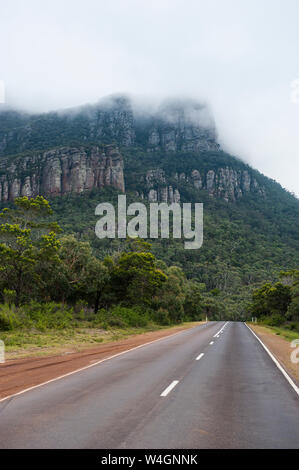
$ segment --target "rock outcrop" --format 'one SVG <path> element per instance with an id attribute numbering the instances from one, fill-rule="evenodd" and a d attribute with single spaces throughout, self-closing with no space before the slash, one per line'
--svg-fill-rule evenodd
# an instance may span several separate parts
<path id="1" fill-rule="evenodd" d="M 220 147 L 217 141 L 215 126 L 208 109 L 205 105 L 192 101 L 186 101 L 184 102 L 169 102 L 161 106 L 155 115 L 148 119 L 147 126 L 141 126 L 141 131 L 144 136 L 144 127 L 146 128 L 146 135 L 147 139 L 146 144 L 148 151 L 157 151 L 174 152 L 179 151 L 186 152 L 217 151 Z"/>
<path id="2" fill-rule="evenodd" d="M 124 156 L 128 159 L 128 190 L 137 192 L 139 196 L 154 202 L 160 201 L 170 203 L 180 201 L 183 184 L 197 190 L 205 190 L 212 197 L 216 197 L 233 202 L 248 194 L 254 193 L 260 197 L 265 197 L 265 190 L 258 175 L 246 165 L 222 152 L 217 141 L 215 126 L 208 109 L 204 104 L 189 100 L 174 100 L 162 103 L 155 111 L 143 110 L 135 105 L 125 96 L 114 96 L 93 105 L 64 112 L 30 115 L 9 111 L 0 113 L 0 202 L 10 200 L 21 195 L 31 196 L 42 194 L 49 197 L 73 193 L 79 193 L 96 188 L 111 186 L 121 192 L 125 191 L 123 160 L 116 146 L 120 144 Z M 139 158 L 143 158 L 145 164 L 144 169 L 140 167 Z M 136 173 L 131 157 L 136 158 Z M 71 147 L 70 142 L 80 142 Z M 136 177 L 131 177 L 130 170 Z"/>
<path id="3" fill-rule="evenodd" d="M 115 144 L 127 147 L 139 146 L 149 152 L 154 151 L 172 152 L 181 151 L 196 152 L 200 151 L 219 150 L 214 122 L 210 116 L 208 108 L 203 104 L 190 100 L 178 102 L 174 101 L 163 103 L 155 112 L 149 113 L 136 108 L 126 96 L 114 96 L 101 101 L 97 104 L 64 112 L 50 113 L 39 115 L 32 115 L 13 112 L 0 112 L 0 156 L 17 154 L 33 148 L 44 149 L 65 145 L 69 145 L 69 142 Z"/>
<path id="4" fill-rule="evenodd" d="M 238 170 L 228 167 L 215 169 L 205 170 L 206 171 L 196 169 L 192 170 L 189 174 L 179 173 L 166 177 L 165 172 L 160 168 L 149 170 L 142 179 L 142 182 L 145 186 L 145 191 L 137 194 L 143 198 L 147 198 L 151 202 L 165 202 L 169 203 L 176 202 L 180 202 L 180 184 L 192 185 L 196 190 L 206 190 L 211 197 L 216 197 L 233 202 L 249 193 L 255 193 L 261 197 L 265 196 L 265 188 L 259 184 L 254 176 L 247 170 Z M 169 181 L 175 181 L 175 184 L 169 184 Z"/>
<path id="5" fill-rule="evenodd" d="M 63 147 L 40 153 L 10 159 L 2 158 L 0 162 L 0 201 L 10 201 L 19 196 L 26 196 L 31 197 L 40 194 L 49 197 L 64 195 L 70 193 L 81 193 L 96 188 L 111 186 L 124 193 L 125 188 L 124 183 L 123 160 L 116 146 L 93 146 L 91 147 Z"/>

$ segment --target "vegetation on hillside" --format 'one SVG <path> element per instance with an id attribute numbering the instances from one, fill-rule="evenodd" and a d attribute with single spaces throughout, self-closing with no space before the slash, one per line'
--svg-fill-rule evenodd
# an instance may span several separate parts
<path id="1" fill-rule="evenodd" d="M 84 311 L 86 318 L 94 320 L 93 314 L 104 324 L 126 325 L 129 309 L 136 322 L 152 321 L 162 324 L 168 324 L 188 319 L 234 319 L 244 320 L 256 316 L 262 318 L 278 312 L 252 314 L 252 293 L 265 284 L 274 286 L 281 281 L 280 272 L 294 270 L 299 266 L 299 201 L 275 183 L 224 152 L 215 152 L 162 154 L 158 152 L 146 152 L 141 148 L 121 148 L 125 161 L 127 205 L 137 200 L 136 191 L 145 191 L 141 176 L 149 168 L 161 168 L 170 180 L 175 171 L 187 173 L 194 168 L 201 170 L 228 166 L 237 169 L 248 169 L 265 189 L 266 197 L 250 193 L 234 203 L 212 198 L 204 190 L 200 191 L 187 182 L 175 182 L 181 194 L 181 202 L 204 202 L 204 243 L 200 250 L 185 250 L 183 240 L 173 239 L 144 240 L 149 244 L 113 239 L 98 240 L 94 231 L 97 218 L 94 213 L 97 203 L 109 201 L 117 205 L 117 192 L 111 188 L 54 198 L 50 203 L 40 196 L 32 199 L 20 198 L 13 203 L 2 204 L 3 210 L 0 231 L 0 289 L 1 301 L 7 305 L 1 316 L 6 318 L 9 310 L 27 325 L 28 314 L 23 307 L 33 301 L 42 304 L 54 302 L 56 310 L 61 303 L 70 307 L 70 314 L 75 322 L 78 311 Z"/>
<path id="2" fill-rule="evenodd" d="M 89 242 L 79 240 L 72 234 L 62 234 L 59 225 L 50 219 L 52 211 L 48 201 L 41 196 L 34 198 L 21 197 L 15 200 L 15 208 L 5 208 L 1 213 L 0 238 L 0 293 L 1 297 L 0 314 L 0 330 L 11 330 L 19 328 L 34 328 L 42 331 L 48 328 L 64 329 L 72 327 L 81 321 L 90 322 L 90 326 L 99 325 L 103 327 L 143 327 L 150 323 L 164 325 L 178 323 L 184 320 L 199 320 L 211 311 L 211 305 L 204 296 L 204 287 L 195 280 L 188 280 L 181 268 L 174 266 L 168 267 L 163 261 L 159 261 L 150 251 L 151 245 L 138 239 L 127 240 L 122 251 L 116 251 L 100 259 L 95 255 Z"/>
<path id="3" fill-rule="evenodd" d="M 299 270 L 292 270 L 290 271 L 280 273 L 280 281 L 273 283 L 267 282 L 259 288 L 253 291 L 252 297 L 252 301 L 248 308 L 248 312 L 260 322 L 266 325 L 277 327 L 283 325 L 290 330 L 299 331 Z"/>

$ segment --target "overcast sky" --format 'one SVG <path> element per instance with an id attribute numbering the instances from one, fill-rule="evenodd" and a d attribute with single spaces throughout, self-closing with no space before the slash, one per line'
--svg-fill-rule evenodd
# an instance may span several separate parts
<path id="1" fill-rule="evenodd" d="M 0 79 L 5 80 L 7 104 L 35 111 L 44 111 L 96 101 L 104 95 L 119 92 L 133 93 L 145 98 L 166 97 L 170 95 L 192 96 L 209 102 L 213 110 L 221 144 L 230 152 L 239 156 L 264 173 L 280 182 L 283 186 L 299 196 L 299 0 L 63 0 L 0 0 Z M 298 79 L 297 88 L 291 89 L 291 83 Z"/>

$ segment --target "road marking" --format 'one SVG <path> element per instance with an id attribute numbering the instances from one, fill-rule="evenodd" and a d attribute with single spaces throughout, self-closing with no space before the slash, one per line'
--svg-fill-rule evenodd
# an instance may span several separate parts
<path id="1" fill-rule="evenodd" d="M 49 380 L 33 386 L 16 393 L 0 399 L 0 403 L 6 400 L 16 397 L 34 389 L 61 379 L 90 368 L 100 364 L 116 357 L 123 355 L 127 353 L 154 343 L 177 335 L 186 331 L 194 329 L 202 325 L 197 325 L 197 326 L 163 337 L 140 345 L 130 349 L 121 352 L 103 359 L 96 362 L 75 370 L 63 375 L 54 378 Z"/>
<path id="2" fill-rule="evenodd" d="M 213 345 L 214 343 L 214 341 L 212 341 L 208 344 Z"/>
<path id="3" fill-rule="evenodd" d="M 247 324 L 245 323 L 246 326 L 261 344 L 270 357 L 289 383 L 298 395 L 299 395 L 299 389 L 288 374 L 275 357 L 270 351 L 267 347 L 261 340 Z"/>
<path id="4" fill-rule="evenodd" d="M 178 380 L 174 380 L 161 394 L 160 396 L 162 397 L 166 397 L 170 392 L 179 382 Z"/>
<path id="5" fill-rule="evenodd" d="M 197 356 L 196 360 L 200 360 L 204 355 L 204 353 L 200 353 L 198 357 Z"/>
<path id="6" fill-rule="evenodd" d="M 229 322 L 227 321 L 222 327 L 213 337 L 218 337 L 218 336 L 223 330 Z"/>

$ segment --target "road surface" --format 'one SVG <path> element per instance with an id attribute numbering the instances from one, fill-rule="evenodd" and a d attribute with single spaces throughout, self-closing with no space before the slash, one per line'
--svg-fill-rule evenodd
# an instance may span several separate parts
<path id="1" fill-rule="evenodd" d="M 0 402 L 0 448 L 61 448 L 136 449 L 245 448 L 299 448 L 299 397 L 259 342 L 245 324 L 234 322 L 210 322 L 134 350 L 69 376 Z"/>

